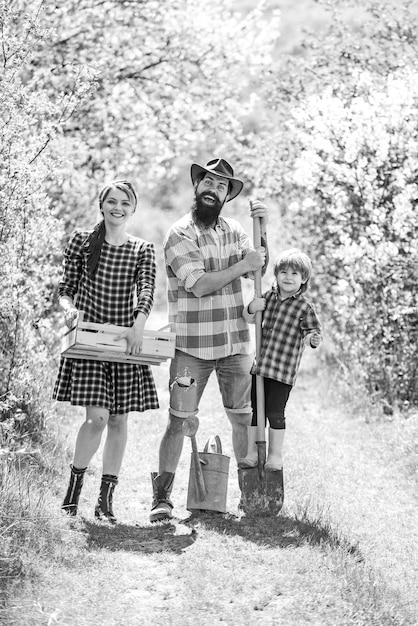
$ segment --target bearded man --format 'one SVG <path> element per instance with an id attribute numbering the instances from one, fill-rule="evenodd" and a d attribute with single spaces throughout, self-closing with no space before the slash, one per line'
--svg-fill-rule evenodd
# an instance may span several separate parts
<path id="1" fill-rule="evenodd" d="M 249 238 L 237 220 L 220 216 L 223 206 L 237 196 L 243 189 L 243 182 L 236 178 L 230 164 L 223 159 L 213 159 L 204 166 L 195 163 L 190 167 L 195 196 L 191 212 L 172 225 L 163 241 L 168 285 L 169 322 L 176 335 L 176 351 L 170 366 L 170 407 L 168 424 L 160 445 L 159 458 L 159 473 L 152 473 L 154 499 L 149 521 L 154 522 L 172 518 L 173 505 L 170 498 L 175 472 L 181 455 L 184 438 L 182 428 L 183 417 L 197 413 L 200 400 L 211 373 L 216 372 L 224 408 L 232 427 L 232 444 L 237 462 L 247 454 L 247 429 L 252 419 L 250 370 L 253 360 L 253 351 L 248 326 L 242 315 L 243 307 L 241 276 L 252 277 L 254 270 L 265 269 L 266 257 L 265 231 L 267 218 L 267 207 L 258 200 L 251 201 L 251 218 L 261 218 L 262 247 L 254 251 Z M 192 377 L 197 385 L 196 404 L 185 416 L 183 406 L 174 392 L 174 382 L 184 376 Z"/>

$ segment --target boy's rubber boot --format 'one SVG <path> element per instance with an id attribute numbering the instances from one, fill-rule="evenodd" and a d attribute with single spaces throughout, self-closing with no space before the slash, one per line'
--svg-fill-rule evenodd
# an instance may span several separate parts
<path id="1" fill-rule="evenodd" d="M 113 524 L 115 524 L 117 520 L 113 511 L 113 496 L 114 490 L 118 482 L 118 477 L 113 475 L 104 474 L 101 481 L 100 492 L 97 504 L 96 503 L 94 514 L 95 518 L 104 521 L 108 521 Z"/>
<path id="2" fill-rule="evenodd" d="M 151 475 L 153 490 L 153 499 L 150 516 L 150 522 L 152 523 L 171 519 L 173 516 L 172 514 L 173 504 L 170 499 L 175 473 L 163 472 L 159 475 L 154 471 Z"/>
<path id="3" fill-rule="evenodd" d="M 64 511 L 70 516 L 76 516 L 78 508 L 78 506 L 81 490 L 83 485 L 84 477 L 87 467 L 81 469 L 75 468 L 71 463 L 70 468 L 70 478 L 66 494 L 63 501 L 61 508 Z"/>
<path id="4" fill-rule="evenodd" d="M 238 464 L 238 468 L 242 469 L 246 469 L 256 467 L 258 463 L 258 451 L 256 442 L 257 440 L 257 426 L 249 426 L 247 429 L 248 444 L 246 457 L 239 460 Z"/>
<path id="5" fill-rule="evenodd" d="M 282 457 L 284 439 L 285 433 L 285 429 L 273 429 L 269 427 L 269 432 L 268 453 L 266 462 L 264 468 L 266 472 L 278 471 L 283 469 L 283 455 Z"/>

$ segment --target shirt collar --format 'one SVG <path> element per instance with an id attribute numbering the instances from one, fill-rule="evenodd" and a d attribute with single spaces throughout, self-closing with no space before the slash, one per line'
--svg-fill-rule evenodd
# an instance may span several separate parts
<path id="1" fill-rule="evenodd" d="M 302 295 L 302 290 L 301 288 L 295 293 L 283 299 L 281 299 L 279 289 L 276 282 L 273 286 L 273 291 L 277 300 L 283 301 L 291 299 L 295 299 Z"/>
<path id="2" fill-rule="evenodd" d="M 192 223 L 198 234 L 200 235 L 204 233 L 210 232 L 219 228 L 222 230 L 225 230 L 225 220 L 219 215 L 215 224 L 215 226 L 213 229 L 212 227 L 206 228 L 201 227 L 191 218 Z"/>

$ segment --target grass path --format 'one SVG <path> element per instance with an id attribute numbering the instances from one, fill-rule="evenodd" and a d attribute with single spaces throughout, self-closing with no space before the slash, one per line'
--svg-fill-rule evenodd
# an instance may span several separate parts
<path id="1" fill-rule="evenodd" d="M 168 401 L 166 364 L 155 369 L 162 409 L 131 418 L 128 448 L 116 498 L 116 507 L 121 523 L 114 527 L 94 523 L 92 514 L 100 477 L 100 457 L 92 466 L 82 498 L 80 521 L 66 524 L 67 542 L 72 548 L 63 563 L 45 563 L 39 581 L 31 587 L 29 582 L 15 598 L 14 624 L 63 624 L 82 626 L 104 623 L 108 626 L 215 624 L 351 625 L 417 625 L 418 551 L 416 545 L 418 526 L 416 482 L 407 475 L 393 446 L 394 434 L 386 425 L 366 424 L 363 416 L 352 415 L 338 400 L 333 388 L 335 382 L 316 371 L 319 362 L 311 356 L 305 362 L 302 374 L 289 403 L 285 466 L 286 504 L 279 518 L 253 520 L 238 516 L 239 493 L 235 465 L 231 460 L 228 500 L 230 515 L 207 515 L 187 521 L 186 503 L 191 442 L 186 439 L 173 494 L 178 520 L 172 524 L 149 525 L 148 516 L 151 497 L 150 472 L 157 469 L 158 444 L 165 426 Z M 200 412 L 200 426 L 197 437 L 200 450 L 211 434 L 220 434 L 225 453 L 231 455 L 230 430 L 220 404 L 214 377 L 204 395 Z M 71 443 L 79 423 L 70 426 Z M 53 504 L 58 516 L 59 494 Z M 67 478 L 63 476 L 61 492 Z"/>

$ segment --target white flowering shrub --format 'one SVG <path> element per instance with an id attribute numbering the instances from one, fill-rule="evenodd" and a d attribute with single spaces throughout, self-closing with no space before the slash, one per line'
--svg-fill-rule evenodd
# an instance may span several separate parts
<path id="1" fill-rule="evenodd" d="M 323 308 L 331 321 L 340 359 L 348 367 L 360 367 L 369 390 L 391 404 L 418 404 L 417 364 L 418 350 L 417 336 L 418 324 L 417 296 L 418 258 L 417 236 L 418 232 L 418 72 L 406 69 L 393 72 L 384 80 L 374 78 L 368 71 L 358 71 L 356 92 L 348 99 L 335 86 L 307 99 L 303 106 L 294 110 L 295 133 L 301 150 L 293 172 L 293 183 L 303 191 L 303 199 L 292 206 L 296 221 L 315 255 L 316 272 L 321 274 L 322 283 L 319 288 Z"/>
<path id="2" fill-rule="evenodd" d="M 95 0 L 59 0 L 45 4 L 39 19 L 52 32 L 49 46 L 38 47 L 34 52 L 33 64 L 44 69 L 40 77 L 41 85 L 55 97 L 61 90 L 71 92 L 75 72 L 90 72 L 88 77 L 94 88 L 83 100 L 53 148 L 62 161 L 61 175 L 55 185 L 56 207 L 69 229 L 83 225 L 91 227 L 98 215 L 90 210 L 106 180 L 121 176 L 129 178 L 137 185 L 142 198 L 151 198 L 154 205 L 171 207 L 178 200 L 179 168 L 185 159 L 187 165 L 201 153 L 206 160 L 213 154 L 226 154 L 234 163 L 234 150 L 239 154 L 238 140 L 242 138 L 242 119 L 247 117 L 253 106 L 250 94 L 252 84 L 271 63 L 271 51 L 275 43 L 278 17 L 266 7 L 268 0 L 255 1 L 255 9 L 241 13 L 235 0 L 214 0 L 208 4 L 193 0 L 181 2 L 123 0 L 104 0 L 98 4 Z"/>
<path id="3" fill-rule="evenodd" d="M 301 36 L 299 51 L 278 59 L 263 90 L 257 95 L 268 109 L 267 124 L 249 138 L 244 157 L 251 165 L 257 190 L 271 200 L 272 210 L 269 222 L 269 240 L 272 252 L 293 245 L 303 248 L 312 258 L 314 271 L 310 292 L 324 320 L 328 344 L 356 394 L 362 392 L 363 383 L 371 396 L 391 412 L 394 406 L 418 405 L 417 364 L 417 283 L 418 125 L 418 44 L 417 40 L 418 16 L 414 3 L 380 3 L 373 0 L 340 0 L 336 2 L 318 1 L 329 14 L 327 21 Z"/>
<path id="4" fill-rule="evenodd" d="M 0 423 L 9 427 L 0 429 L 0 447 L 19 445 L 25 435 L 37 436 L 42 429 L 45 417 L 44 406 L 50 395 L 51 370 L 57 366 L 51 360 L 52 320 L 44 313 L 50 306 L 52 289 L 56 281 L 57 267 L 55 261 L 62 235 L 60 221 L 54 217 L 44 187 L 57 165 L 48 152 L 49 143 L 59 131 L 63 111 L 69 107 L 65 94 L 52 100 L 44 90 L 38 88 L 38 75 L 30 65 L 31 52 L 45 40 L 47 33 L 39 28 L 36 15 L 13 10 L 17 3 L 3 1 L 0 5 L 0 128 L 1 132 L 0 157 Z M 15 425 L 14 436 L 10 434 L 11 419 Z M 43 319 L 42 334 L 39 325 L 39 319 Z"/>
<path id="5" fill-rule="evenodd" d="M 197 0 L 175 3 L 158 0 L 150 2 L 106 0 L 102 2 L 70 0 L 34 3 L 29 0 L 0 0 L 0 126 L 1 130 L 0 217 L 0 277 L 3 287 L 0 297 L 0 415 L 9 420 L 20 410 L 21 424 L 33 431 L 30 420 L 36 398 L 51 398 L 51 371 L 55 371 L 58 349 L 53 347 L 62 331 L 62 318 L 54 319 L 54 292 L 66 239 L 75 227 L 92 227 L 97 219 L 97 193 L 106 181 L 117 176 L 130 177 L 137 185 L 142 203 L 145 196 L 156 198 L 155 204 L 172 206 L 172 181 L 177 175 L 177 159 L 189 161 L 202 151 L 206 157 L 227 144 L 239 153 L 238 139 L 242 139 L 242 119 L 252 110 L 251 86 L 271 64 L 271 52 L 276 39 L 277 12 L 268 10 L 269 0 L 260 0 L 253 9 L 241 14 L 233 0 L 215 0 L 205 7 Z M 155 240 L 161 226 L 153 210 L 149 238 Z"/>

